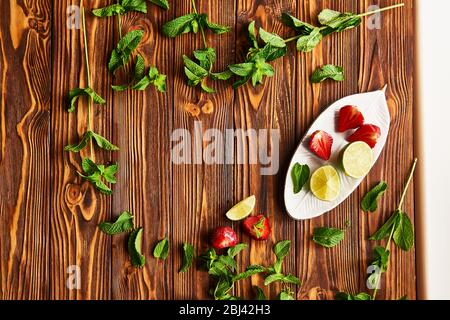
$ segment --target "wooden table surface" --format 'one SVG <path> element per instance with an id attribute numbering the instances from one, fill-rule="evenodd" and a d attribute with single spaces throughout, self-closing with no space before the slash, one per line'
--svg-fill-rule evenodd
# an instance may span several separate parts
<path id="1" fill-rule="evenodd" d="M 288 55 L 274 63 L 275 76 L 256 89 L 246 85 L 235 92 L 228 83 L 218 83 L 218 94 L 208 95 L 186 85 L 182 69 L 182 54 L 201 47 L 201 37 L 192 35 L 169 39 L 160 34 L 162 23 L 191 11 L 190 0 L 171 1 L 172 8 L 167 12 L 150 4 L 148 14 L 128 14 L 122 19 L 123 31 L 138 27 L 145 29 L 144 44 L 139 48 L 148 63 L 156 66 L 169 77 L 167 94 L 159 94 L 152 87 L 144 92 L 114 93 L 110 88 L 113 78 L 105 66 L 118 39 L 116 18 L 100 19 L 87 14 L 89 54 L 94 87 L 107 101 L 106 106 L 94 106 L 94 129 L 120 147 L 120 152 L 94 152 L 97 162 L 119 161 L 120 169 L 112 197 L 101 195 L 75 173 L 80 167 L 80 155 L 63 152 L 64 146 L 77 140 L 87 127 L 86 103 L 82 101 L 75 115 L 67 112 L 67 95 L 69 90 L 86 84 L 81 31 L 67 28 L 67 8 L 79 0 L 0 1 L 0 89 L 0 299 L 208 299 L 209 278 L 206 273 L 195 268 L 184 274 L 178 273 L 182 257 L 180 245 L 184 242 L 194 243 L 198 253 L 208 248 L 207 235 L 217 225 L 230 225 L 236 229 L 242 241 L 249 242 L 249 249 L 238 258 L 239 265 L 273 262 L 272 244 L 288 238 L 293 244 L 284 269 L 298 276 L 304 284 L 296 289 L 298 299 L 332 299 L 338 289 L 356 293 L 366 290 L 367 269 L 374 244 L 367 238 L 379 227 L 396 207 L 414 152 L 413 82 L 414 12 L 412 0 L 405 0 L 406 7 L 382 15 L 381 30 L 369 30 L 365 21 L 361 27 L 329 37 L 311 54 L 299 54 L 291 47 Z M 283 207 L 283 185 L 290 158 L 309 125 L 329 104 L 347 95 L 379 89 L 389 84 L 387 95 L 393 122 L 388 144 L 369 176 L 345 202 L 328 214 L 310 221 L 296 222 L 289 218 Z M 188 102 L 201 106 L 210 101 L 215 105 L 214 114 L 199 116 L 203 129 L 280 129 L 280 172 L 274 176 L 260 176 L 260 165 L 173 165 L 170 159 L 172 130 L 182 128 L 193 131 L 194 119 L 183 110 Z M 312 21 L 323 8 L 363 13 L 374 2 L 367 0 L 280 1 L 260 0 L 196 1 L 199 11 L 207 13 L 213 21 L 234 27 L 231 33 L 220 36 L 207 34 L 208 41 L 218 52 L 217 70 L 242 59 L 247 47 L 246 27 L 252 18 L 258 25 L 287 37 L 293 34 L 279 22 L 280 13 L 286 10 L 307 21 Z M 134 269 L 130 264 L 126 248 L 126 236 L 109 237 L 98 231 L 97 223 L 118 217 L 122 210 L 129 210 L 136 215 L 136 223 L 144 227 L 143 249 L 148 261 L 143 270 Z M 227 221 L 224 214 L 233 204 L 252 193 L 258 198 L 256 211 L 267 214 L 273 226 L 272 236 L 267 243 L 250 242 L 237 225 Z M 415 250 L 406 253 L 394 248 L 388 273 L 384 276 L 379 298 L 396 299 L 404 295 L 416 299 Z M 351 223 L 345 241 L 331 251 L 317 246 L 310 240 L 313 229 L 320 226 L 343 227 L 348 219 Z M 382 178 L 391 186 L 377 213 L 368 215 L 359 211 L 360 198 Z M 330 82 L 313 86 L 308 78 L 315 68 L 328 63 L 345 66 L 347 79 L 342 83 Z M 166 262 L 156 261 L 150 254 L 155 242 L 167 235 L 171 242 L 171 253 Z M 252 285 L 262 285 L 262 277 L 239 282 L 234 291 L 239 297 L 253 298 Z M 67 289 L 67 268 L 73 265 L 81 267 L 81 290 Z M 414 220 L 414 192 L 412 187 L 407 197 L 406 210 Z M 265 291 L 274 299 L 281 288 L 274 284 Z M 88 8 L 97 8 L 113 1 L 88 1 Z M 395 4 L 394 0 L 379 0 L 380 7 Z"/>

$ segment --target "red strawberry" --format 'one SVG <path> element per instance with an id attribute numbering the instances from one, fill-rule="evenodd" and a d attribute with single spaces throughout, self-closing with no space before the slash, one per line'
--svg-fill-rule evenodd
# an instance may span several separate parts
<path id="1" fill-rule="evenodd" d="M 249 236 L 255 240 L 264 241 L 269 238 L 271 232 L 271 228 L 270 223 L 268 218 L 262 215 L 252 216 L 245 219 L 243 223 L 243 229 Z"/>
<path id="2" fill-rule="evenodd" d="M 350 142 L 362 141 L 366 143 L 372 148 L 374 148 L 378 141 L 378 140 L 381 136 L 381 131 L 379 127 L 374 125 L 367 124 L 362 126 L 350 136 L 347 140 Z"/>
<path id="3" fill-rule="evenodd" d="M 311 137 L 310 143 L 310 147 L 311 151 L 315 153 L 318 157 L 326 161 L 330 159 L 333 142 L 333 139 L 331 135 L 326 132 L 318 130 Z"/>
<path id="4" fill-rule="evenodd" d="M 212 245 L 214 249 L 219 250 L 236 246 L 238 243 L 238 239 L 236 234 L 233 229 L 232 229 L 228 227 L 219 227 L 215 229 L 214 229 L 211 235 L 211 245 Z"/>
<path id="5" fill-rule="evenodd" d="M 365 120 L 363 115 L 362 114 L 356 106 L 350 106 L 350 105 L 344 107 L 340 109 L 337 127 L 337 131 L 340 132 L 345 132 L 351 129 L 355 129 L 358 128 L 363 125 Z"/>

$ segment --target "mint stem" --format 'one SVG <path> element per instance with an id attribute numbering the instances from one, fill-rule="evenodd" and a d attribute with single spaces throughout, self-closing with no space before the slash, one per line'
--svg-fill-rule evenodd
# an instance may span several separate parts
<path id="1" fill-rule="evenodd" d="M 202 39 L 204 44 L 205 49 L 208 48 L 208 47 L 204 30 L 202 25 L 199 23 L 200 30 L 202 35 Z M 191 0 L 193 10 L 196 15 L 198 15 L 198 12 L 196 7 L 195 0 Z"/>
<path id="2" fill-rule="evenodd" d="M 403 7 L 406 5 L 403 3 L 399 4 L 398 4 L 390 6 L 383 8 L 381 8 L 377 10 L 372 11 L 357 15 L 360 17 L 363 17 L 371 15 L 385 11 L 401 7 Z"/>
<path id="3" fill-rule="evenodd" d="M 410 171 L 410 173 L 405 187 L 400 201 L 397 209 L 400 210 L 401 210 L 407 194 L 407 192 L 412 181 L 416 167 L 419 159 L 415 158 L 414 162 Z"/>
<path id="4" fill-rule="evenodd" d="M 117 16 L 118 26 L 119 40 L 122 39 L 122 32 L 121 28 L 122 30 L 121 23 L 121 16 L 119 13 Z M 120 3 L 120 0 L 118 0 L 117 3 Z"/>
<path id="5" fill-rule="evenodd" d="M 85 15 L 84 0 L 82 0 L 80 5 L 82 13 L 83 36 L 84 45 L 85 57 L 86 66 L 87 80 L 88 87 L 91 88 L 91 78 L 89 62 L 88 47 L 86 31 L 86 22 Z M 91 114 L 91 110 L 92 98 L 88 98 L 88 130 L 92 132 Z M 92 139 L 90 139 L 90 153 L 92 159 L 93 144 Z"/>

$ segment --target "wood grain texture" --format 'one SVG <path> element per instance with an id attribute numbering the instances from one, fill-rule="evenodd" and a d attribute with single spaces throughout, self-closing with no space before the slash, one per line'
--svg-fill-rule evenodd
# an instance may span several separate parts
<path id="1" fill-rule="evenodd" d="M 0 97 L 1 127 L 0 136 L 0 173 L 2 180 L 0 187 L 0 223 L 1 227 L 0 264 L 0 299 L 46 299 L 49 295 L 49 240 L 47 236 L 49 232 L 50 206 L 50 122 L 51 76 L 50 68 L 51 48 L 50 38 L 51 26 L 51 1 L 28 2 L 20 1 L 1 1 L 0 6 L 2 17 L 0 23 L 0 76 L 1 86 Z"/>
<path id="2" fill-rule="evenodd" d="M 113 76 L 105 69 L 111 52 L 119 39 L 117 18 L 94 18 L 88 11 L 114 1 L 86 1 L 89 54 L 93 88 L 107 100 L 106 106 L 93 106 L 91 119 L 95 130 L 121 148 L 115 153 L 92 150 L 97 163 L 119 162 L 120 169 L 112 198 L 101 195 L 78 176 L 82 157 L 89 156 L 89 148 L 78 155 L 63 152 L 64 146 L 77 141 L 87 128 L 87 102 L 82 98 L 74 114 L 67 113 L 67 93 L 71 88 L 87 86 L 82 30 L 68 28 L 67 22 L 80 0 L 1 1 L 0 40 L 0 174 L 4 182 L 0 186 L 0 299 L 210 299 L 208 291 L 212 283 L 206 272 L 194 267 L 184 274 L 177 273 L 183 261 L 181 247 L 184 242 L 193 243 L 197 255 L 207 249 L 209 232 L 217 226 L 228 225 L 237 230 L 240 241 L 250 246 L 238 259 L 241 269 L 250 264 L 270 264 L 275 260 L 271 248 L 278 240 L 292 240 L 291 253 L 285 261 L 284 271 L 299 276 L 304 285 L 292 288 L 299 299 L 332 299 L 337 291 L 366 292 L 367 269 L 376 243 L 366 240 L 389 216 L 396 207 L 413 157 L 413 86 L 414 0 L 406 0 L 405 8 L 381 14 L 381 29 L 370 29 L 366 18 L 361 27 L 328 37 L 310 54 L 296 53 L 293 43 L 285 57 L 274 62 L 275 75 L 256 88 L 245 86 L 235 90 L 230 87 L 231 81 L 210 83 L 218 92 L 212 96 L 187 86 L 184 77 L 182 55 L 192 56 L 192 51 L 204 47 L 199 33 L 168 39 L 159 32 L 164 22 L 192 11 L 190 0 L 170 1 L 172 8 L 168 12 L 148 3 L 148 14 L 130 13 L 121 18 L 122 35 L 133 29 L 145 30 L 144 40 L 137 50 L 145 57 L 146 66 L 153 65 L 168 76 L 167 93 L 162 94 L 150 87 L 144 92 L 112 92 L 111 84 L 123 83 L 132 69 L 131 64 Z M 392 129 L 386 148 L 371 173 L 354 194 L 335 210 L 317 219 L 301 222 L 292 221 L 285 212 L 282 196 L 286 171 L 292 154 L 313 120 L 331 103 L 347 95 L 379 89 L 385 85 L 392 118 Z M 275 1 L 271 0 L 197 0 L 197 9 L 215 22 L 234 27 L 230 33 L 219 36 L 206 32 L 208 45 L 218 50 L 214 71 L 224 70 L 228 64 L 242 62 L 248 48 L 247 25 L 253 19 L 257 26 L 287 37 L 294 34 L 279 21 L 282 12 L 289 12 L 308 22 L 316 23 L 316 16 L 324 8 L 363 13 L 373 2 L 368 0 Z M 194 136 L 196 125 L 203 134 L 210 128 L 222 134 L 227 130 L 267 130 L 280 136 L 279 153 L 276 144 L 270 142 L 267 152 L 279 155 L 278 175 L 261 176 L 262 165 L 232 163 L 227 165 L 198 163 L 177 165 L 171 161 L 171 150 L 180 141 L 171 141 L 171 134 L 177 129 Z M 415 250 L 405 253 L 393 247 L 389 271 L 384 277 L 378 299 L 416 298 Z M 124 210 L 130 210 L 136 217 L 136 225 L 144 227 L 143 251 L 148 261 L 142 271 L 131 267 L 126 248 L 127 235 L 108 237 L 98 231 L 97 223 L 117 217 Z M 274 227 L 271 237 L 267 243 L 250 242 L 237 223 L 230 223 L 223 215 L 233 204 L 252 194 L 257 196 L 256 213 L 266 214 Z M 322 226 L 344 227 L 347 220 L 351 223 L 343 244 L 331 250 L 318 247 L 310 240 L 314 228 Z M 359 203 L 364 194 L 381 179 L 388 181 L 389 190 L 380 204 L 381 211 L 370 215 L 360 212 Z M 346 79 L 343 83 L 327 82 L 313 86 L 308 78 L 316 68 L 329 63 L 345 67 Z M 234 294 L 251 300 L 254 296 L 253 285 L 263 286 L 263 278 L 256 276 L 235 285 Z M 166 236 L 170 239 L 171 254 L 165 262 L 155 260 L 151 255 L 155 243 Z M 67 287 L 69 266 L 80 266 L 82 287 L 76 291 Z M 184 110 L 189 104 L 202 108 L 206 103 L 214 106 L 214 113 L 193 118 Z M 259 141 L 253 137 L 244 136 L 243 153 L 246 158 Z M 412 185 L 404 209 L 414 221 L 414 189 Z M 263 290 L 272 298 L 276 298 L 282 286 L 273 284 Z M 394 4 L 395 0 L 379 0 L 379 7 Z M 199 142 L 205 149 L 209 143 Z M 192 155 L 196 148 L 192 140 Z"/>

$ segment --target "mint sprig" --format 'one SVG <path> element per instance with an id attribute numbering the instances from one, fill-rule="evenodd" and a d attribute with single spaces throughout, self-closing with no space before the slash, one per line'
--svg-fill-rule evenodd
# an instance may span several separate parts
<path id="1" fill-rule="evenodd" d="M 134 229 L 134 217 L 130 212 L 126 211 L 125 211 L 113 222 L 103 222 L 98 225 L 99 229 L 106 234 L 111 235 L 115 235 L 128 232 Z"/>

